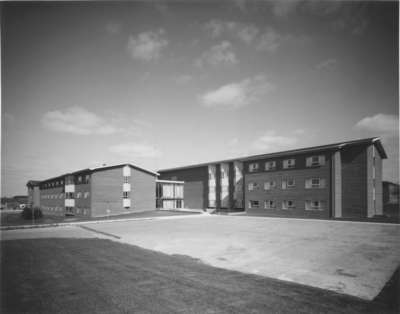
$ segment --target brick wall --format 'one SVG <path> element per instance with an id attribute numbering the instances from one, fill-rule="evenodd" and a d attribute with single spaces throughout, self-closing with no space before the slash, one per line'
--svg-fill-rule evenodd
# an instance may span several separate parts
<path id="1" fill-rule="evenodd" d="M 154 210 L 156 207 L 156 176 L 139 170 L 131 167 L 131 175 L 130 179 L 131 187 L 131 194 L 130 192 L 131 200 L 131 210 L 137 211 L 141 211 Z M 122 194 L 122 188 L 121 191 Z"/>

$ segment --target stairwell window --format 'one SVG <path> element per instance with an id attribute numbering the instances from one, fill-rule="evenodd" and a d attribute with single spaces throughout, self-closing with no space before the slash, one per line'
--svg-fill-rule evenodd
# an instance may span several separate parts
<path id="1" fill-rule="evenodd" d="M 129 197 L 129 192 L 123 192 L 123 197 L 124 199 L 128 199 Z"/>

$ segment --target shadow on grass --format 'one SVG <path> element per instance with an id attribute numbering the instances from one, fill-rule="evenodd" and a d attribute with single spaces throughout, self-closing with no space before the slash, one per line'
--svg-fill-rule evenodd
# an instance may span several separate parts
<path id="1" fill-rule="evenodd" d="M 135 313 L 139 312 L 154 313 L 298 313 L 396 313 L 398 309 L 397 297 L 398 293 L 398 270 L 376 299 L 370 302 L 329 291 L 288 282 L 208 266 L 191 257 L 180 255 L 173 256 L 129 245 L 102 239 L 72 239 L 53 238 L 45 239 L 1 241 L 1 272 L 1 313 Z"/>

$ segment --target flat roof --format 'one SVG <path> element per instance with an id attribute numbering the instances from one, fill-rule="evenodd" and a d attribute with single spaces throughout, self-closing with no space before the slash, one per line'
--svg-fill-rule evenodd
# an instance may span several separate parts
<path id="1" fill-rule="evenodd" d="M 336 150 L 341 149 L 347 146 L 351 146 L 363 144 L 375 144 L 380 154 L 383 159 L 387 158 L 386 153 L 382 145 L 379 137 L 372 137 L 374 138 L 369 138 L 353 140 L 346 141 L 330 144 L 310 147 L 270 153 L 254 155 L 222 160 L 190 165 L 164 169 L 158 170 L 159 173 L 162 172 L 177 170 L 181 170 L 199 167 L 206 166 L 213 164 L 224 163 L 229 162 L 240 161 L 242 162 L 262 159 L 273 158 L 290 155 L 307 153 L 326 150 Z"/>

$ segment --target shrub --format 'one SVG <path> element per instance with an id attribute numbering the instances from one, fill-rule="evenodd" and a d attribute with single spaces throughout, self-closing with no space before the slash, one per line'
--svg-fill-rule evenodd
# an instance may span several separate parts
<path id="1" fill-rule="evenodd" d="M 25 207 L 22 212 L 21 214 L 22 218 L 27 219 L 25 220 L 32 219 L 32 214 L 33 216 L 33 218 L 36 219 L 42 218 L 43 215 L 41 209 L 38 207 L 30 208 L 32 207 Z"/>

